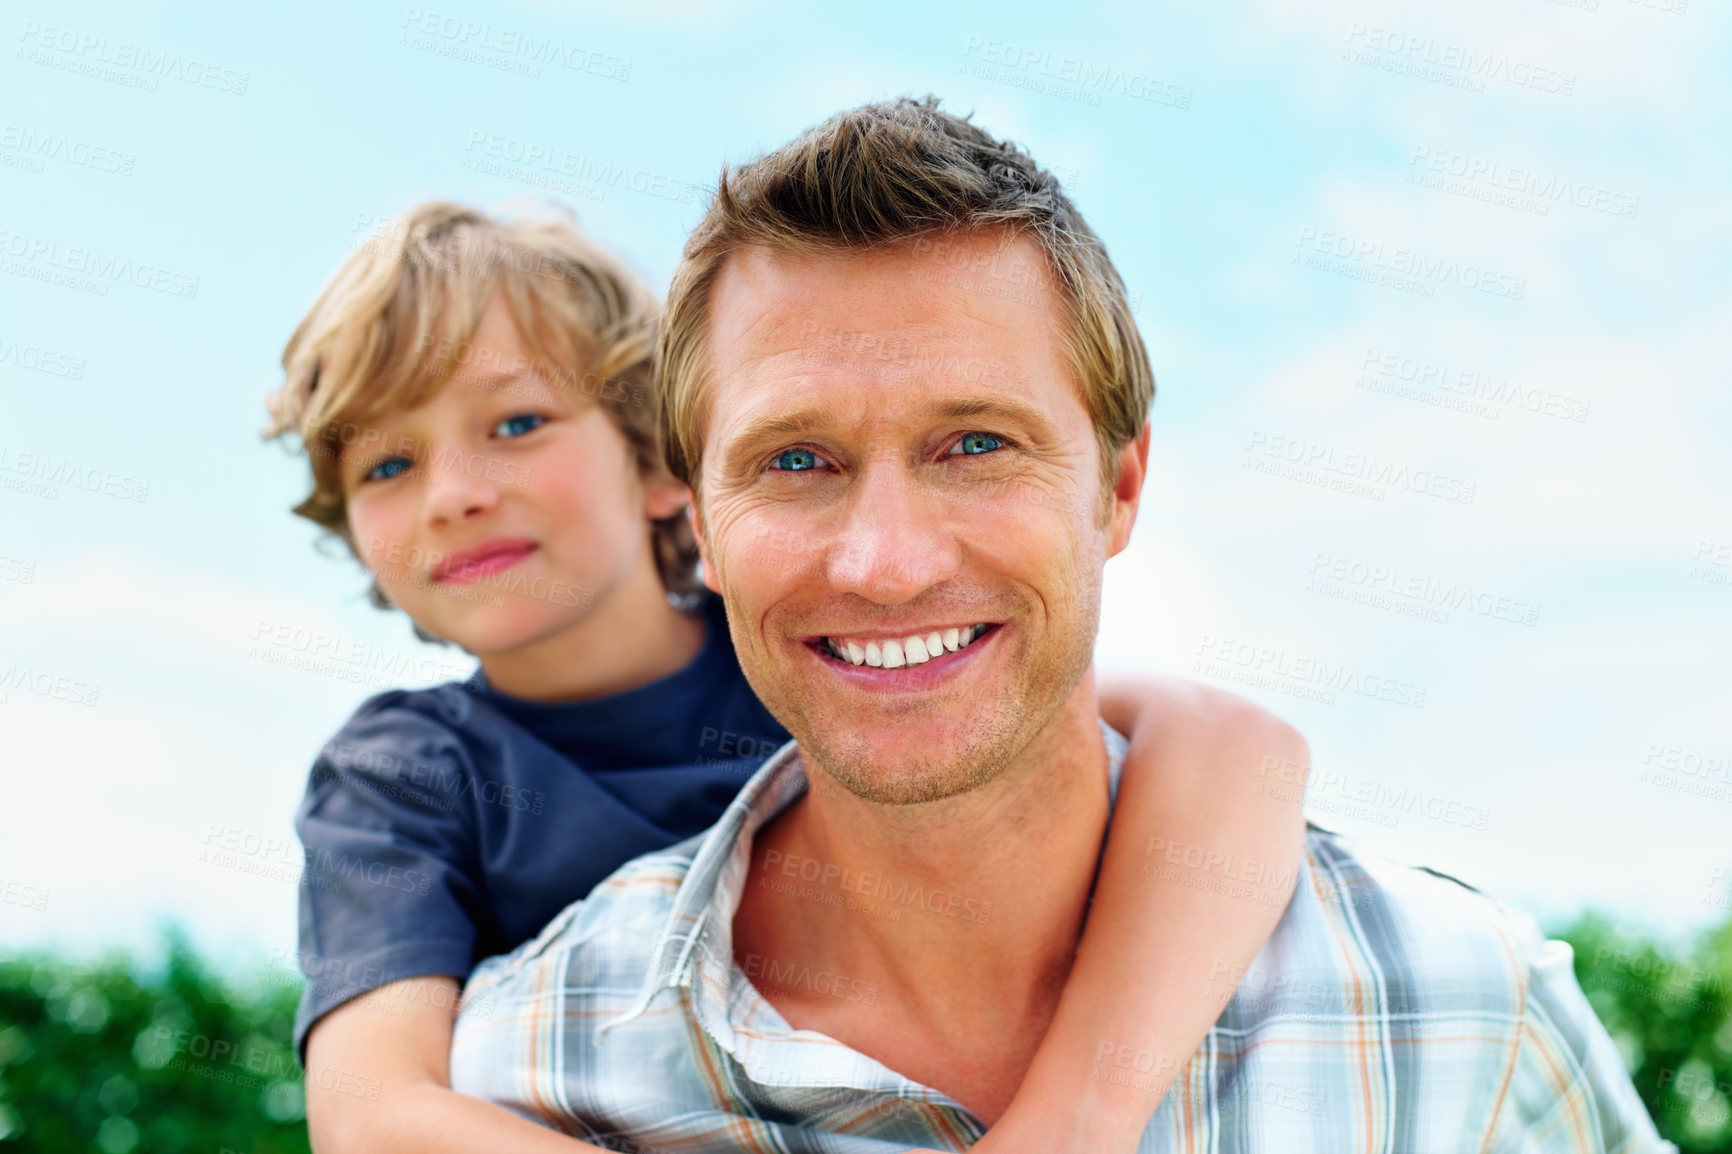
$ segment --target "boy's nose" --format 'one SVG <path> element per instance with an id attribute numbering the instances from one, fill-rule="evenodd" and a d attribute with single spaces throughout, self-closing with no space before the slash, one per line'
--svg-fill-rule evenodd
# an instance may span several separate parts
<path id="1" fill-rule="evenodd" d="M 433 526 L 452 524 L 489 511 L 499 505 L 499 486 L 487 478 L 485 469 L 471 469 L 464 466 L 469 457 L 459 452 L 435 456 L 426 473 L 428 489 L 425 504 L 427 519 Z"/>

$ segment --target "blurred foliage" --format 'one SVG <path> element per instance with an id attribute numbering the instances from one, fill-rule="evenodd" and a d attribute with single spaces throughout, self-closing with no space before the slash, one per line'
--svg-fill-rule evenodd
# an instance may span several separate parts
<path id="1" fill-rule="evenodd" d="M 143 974 L 122 954 L 91 963 L 73 963 L 37 953 L 0 957 L 0 1150 L 118 1154 L 193 1151 L 204 1154 L 307 1154 L 302 1076 L 288 1043 L 300 984 L 298 975 L 285 971 L 250 986 L 236 986 L 219 979 L 178 934 L 170 933 L 162 967 Z"/>
<path id="2" fill-rule="evenodd" d="M 274 969 L 247 986 L 220 977 L 174 932 L 169 933 L 163 966 L 145 973 L 123 954 L 84 964 L 33 953 L 0 958 L 0 1151 L 101 1151 L 105 1154 L 307 1154 L 303 1085 L 289 1042 L 300 982 L 298 974 Z M 1573 944 L 1579 982 L 1618 1047 L 1659 1130 L 1688 1154 L 1732 1154 L 1732 921 L 1684 946 L 1661 946 L 1590 912 L 1552 934 Z"/>
<path id="3" fill-rule="evenodd" d="M 1592 1006 L 1620 1050 L 1637 1089 L 1661 1133 L 1687 1154 L 1732 1153 L 1732 920 L 1691 943 L 1670 949 L 1625 930 L 1591 912 L 1551 933 L 1574 946 L 1576 975 Z"/>

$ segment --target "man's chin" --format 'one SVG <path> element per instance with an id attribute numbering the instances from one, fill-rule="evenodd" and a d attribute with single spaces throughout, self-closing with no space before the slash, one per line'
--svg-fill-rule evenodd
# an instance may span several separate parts
<path id="1" fill-rule="evenodd" d="M 863 800 L 877 804 L 897 806 L 915 805 L 938 801 L 978 789 L 1000 776 L 1009 761 L 1016 734 L 989 727 L 983 733 L 977 721 L 975 731 L 962 736 L 953 732 L 943 739 L 920 740 L 914 734 L 899 732 L 888 742 L 884 733 L 820 733 L 799 741 L 809 764 L 813 761 L 842 787 Z"/>

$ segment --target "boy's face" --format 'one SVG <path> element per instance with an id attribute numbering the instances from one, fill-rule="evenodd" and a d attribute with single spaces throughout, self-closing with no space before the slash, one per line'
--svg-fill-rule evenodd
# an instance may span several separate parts
<path id="1" fill-rule="evenodd" d="M 597 403 L 528 370 L 498 370 L 532 363 L 504 302 L 494 298 L 485 311 L 470 346 L 473 354 L 430 399 L 415 409 L 379 415 L 348 442 L 339 465 L 356 552 L 389 598 L 423 628 L 486 659 L 550 639 L 586 618 L 626 581 L 655 577 L 648 519 L 670 516 L 684 505 L 684 488 L 670 481 L 650 485 L 641 478 L 630 445 Z"/>

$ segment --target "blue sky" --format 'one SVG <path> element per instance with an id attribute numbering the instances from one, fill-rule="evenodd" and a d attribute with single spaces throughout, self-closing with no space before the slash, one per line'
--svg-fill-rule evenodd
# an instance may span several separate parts
<path id="1" fill-rule="evenodd" d="M 1732 44 L 1725 8 L 1695 0 L 1377 0 L 1087 7 L 878 4 L 827 15 L 793 3 L 462 3 L 458 6 L 6 4 L 0 31 L 0 693 L 0 942 L 138 944 L 170 915 L 237 957 L 293 946 L 292 813 L 315 748 L 371 689 L 353 661 L 297 668 L 280 626 L 440 678 L 465 671 L 460 653 L 417 645 L 403 620 L 367 607 L 359 572 L 286 512 L 304 486 L 302 463 L 257 437 L 283 342 L 324 281 L 372 223 L 431 196 L 495 206 L 552 195 L 660 289 L 723 161 L 746 159 L 851 102 L 930 90 L 1056 169 L 1124 272 L 1158 374 L 1152 478 L 1132 548 L 1108 567 L 1101 664 L 1187 673 L 1246 692 L 1303 728 L 1315 752 L 1314 815 L 1552 917 L 1595 903 L 1668 931 L 1700 925 L 1732 904 L 1732 404 L 1725 386 L 1732 299 L 1727 122 Z"/>

